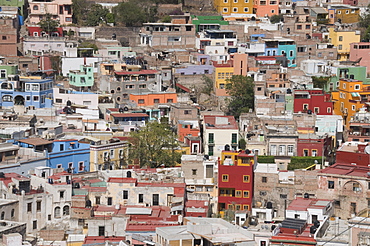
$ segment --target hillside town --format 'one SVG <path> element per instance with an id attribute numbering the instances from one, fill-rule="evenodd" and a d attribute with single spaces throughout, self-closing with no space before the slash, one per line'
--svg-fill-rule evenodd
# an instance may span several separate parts
<path id="1" fill-rule="evenodd" d="M 181 0 L 0 0 L 0 246 L 217 246 L 366 246 L 370 243 L 370 2 L 361 0 Z"/>

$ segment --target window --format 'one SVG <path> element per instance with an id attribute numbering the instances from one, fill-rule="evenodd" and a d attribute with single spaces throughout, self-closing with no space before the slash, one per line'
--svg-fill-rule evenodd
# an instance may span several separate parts
<path id="1" fill-rule="evenodd" d="M 159 194 L 153 194 L 152 197 L 153 202 L 153 206 L 158 206 L 159 204 Z"/>
<path id="2" fill-rule="evenodd" d="M 63 207 L 63 215 L 65 216 L 70 214 L 69 207 L 70 206 L 66 205 Z"/>
<path id="3" fill-rule="evenodd" d="M 352 111 L 356 111 L 356 106 L 354 105 L 352 105 Z"/>
<path id="4" fill-rule="evenodd" d="M 153 102 L 155 103 L 159 103 L 161 101 L 158 99 L 154 99 Z"/>
<path id="5" fill-rule="evenodd" d="M 343 41 L 343 36 L 339 36 L 339 41 Z"/>
<path id="6" fill-rule="evenodd" d="M 60 214 L 61 210 L 60 212 L 60 207 L 55 207 L 54 212 L 54 217 L 56 218 L 60 218 Z"/>
<path id="7" fill-rule="evenodd" d="M 38 8 L 39 10 L 38 5 L 34 5 L 33 8 L 33 10 L 38 10 Z"/>
<path id="8" fill-rule="evenodd" d="M 138 104 L 144 104 L 145 102 L 145 100 L 143 99 L 138 99 Z"/>
<path id="9" fill-rule="evenodd" d="M 302 29 L 302 25 L 297 25 L 297 30 L 301 30 Z"/>
<path id="10" fill-rule="evenodd" d="M 319 107 L 314 107 L 314 112 L 315 114 L 319 114 Z"/>
<path id="11" fill-rule="evenodd" d="M 34 230 L 37 229 L 37 220 L 34 220 L 33 223 L 33 228 Z"/>
<path id="12" fill-rule="evenodd" d="M 349 14 L 349 10 L 346 10 L 346 14 Z"/>
<path id="13" fill-rule="evenodd" d="M 223 175 L 222 176 L 222 182 L 228 182 L 229 180 L 229 175 L 225 174 Z"/>
<path id="14" fill-rule="evenodd" d="M 167 103 L 173 103 L 173 99 L 167 99 Z"/>
<path id="15" fill-rule="evenodd" d="M 243 209 L 245 210 L 249 210 L 249 205 L 243 205 Z"/>
<path id="16" fill-rule="evenodd" d="M 112 197 L 108 197 L 107 200 L 107 205 L 112 205 L 113 201 L 112 203 Z"/>
<path id="17" fill-rule="evenodd" d="M 361 188 L 359 183 L 355 182 L 353 184 L 353 191 L 356 192 L 361 192 Z"/>
<path id="18" fill-rule="evenodd" d="M 354 88 L 356 89 L 354 90 L 360 90 L 360 85 L 356 84 Z"/>
<path id="19" fill-rule="evenodd" d="M 197 175 L 197 169 L 192 169 L 192 175 Z"/>
<path id="20" fill-rule="evenodd" d="M 39 101 L 39 96 L 33 96 L 33 101 L 36 101 L 34 102 Z"/>
<path id="21" fill-rule="evenodd" d="M 334 189 L 335 185 L 334 187 L 334 181 L 328 181 L 328 189 Z"/>
<path id="22" fill-rule="evenodd" d="M 4 95 L 2 99 L 4 103 L 5 102 L 12 102 L 12 98 L 13 99 L 11 95 Z"/>
<path id="23" fill-rule="evenodd" d="M 243 182 L 246 183 L 250 182 L 250 175 L 243 175 Z"/>
<path id="24" fill-rule="evenodd" d="M 123 190 L 123 199 L 128 199 L 128 190 Z"/>
<path id="25" fill-rule="evenodd" d="M 214 143 L 214 133 L 209 133 L 208 136 L 208 142 L 210 143 Z"/>
<path id="26" fill-rule="evenodd" d="M 99 226 L 98 229 L 98 236 L 105 236 L 105 226 Z"/>
<path id="27" fill-rule="evenodd" d="M 235 195 L 235 197 L 242 197 L 242 191 L 240 190 L 236 190 Z"/>
<path id="28" fill-rule="evenodd" d="M 100 203 L 100 196 L 96 196 L 95 199 L 95 204 L 99 205 Z"/>
<path id="29" fill-rule="evenodd" d="M 138 203 L 143 203 L 144 201 L 144 199 L 143 194 L 138 194 Z"/>
<path id="30" fill-rule="evenodd" d="M 287 148 L 288 156 L 292 156 L 294 153 L 294 146 L 292 145 L 288 145 Z"/>
<path id="31" fill-rule="evenodd" d="M 267 192 L 265 191 L 260 191 L 260 196 L 266 196 L 267 194 Z"/>
<path id="32" fill-rule="evenodd" d="M 282 156 L 286 155 L 286 146 L 284 145 L 279 145 L 279 155 Z"/>
<path id="33" fill-rule="evenodd" d="M 78 170 L 80 171 L 84 171 L 84 162 L 79 162 L 78 165 Z"/>
<path id="34" fill-rule="evenodd" d="M 262 183 L 267 183 L 267 177 L 262 177 Z"/>
<path id="35" fill-rule="evenodd" d="M 308 149 L 304 149 L 303 152 L 303 156 L 308 156 L 309 154 L 308 155 L 309 151 Z"/>
<path id="36" fill-rule="evenodd" d="M 64 198 L 65 191 L 60 191 L 59 193 L 59 197 L 62 198 Z"/>
<path id="37" fill-rule="evenodd" d="M 11 218 L 14 218 L 15 214 L 15 209 L 12 209 L 11 212 Z"/>
<path id="38" fill-rule="evenodd" d="M 177 42 L 181 41 L 181 37 L 180 36 L 172 37 L 170 37 L 172 36 L 168 37 L 168 42 Z"/>
<path id="39" fill-rule="evenodd" d="M 228 209 L 230 210 L 234 210 L 234 205 L 232 204 L 228 204 Z"/>
<path id="40" fill-rule="evenodd" d="M 36 209 L 37 211 L 41 211 L 41 201 L 37 201 L 36 204 Z"/>
<path id="41" fill-rule="evenodd" d="M 5 69 L 1 69 L 0 72 L 0 78 L 6 78 L 7 76 L 7 71 Z"/>
<path id="42" fill-rule="evenodd" d="M 214 152 L 214 146 L 208 146 L 208 154 L 209 156 L 213 156 Z"/>
<path id="43" fill-rule="evenodd" d="M 287 198 L 287 194 L 280 194 L 280 198 L 282 199 L 286 199 Z"/>
<path id="44" fill-rule="evenodd" d="M 231 140 L 232 144 L 236 144 L 237 142 L 237 133 L 232 133 L 232 140 L 231 138 L 232 142 Z"/>
<path id="45" fill-rule="evenodd" d="M 238 12 L 238 8 L 234 7 L 233 10 L 233 12 Z"/>
<path id="46" fill-rule="evenodd" d="M 249 191 L 243 191 L 243 197 L 245 198 L 249 198 Z"/>
<path id="47" fill-rule="evenodd" d="M 223 12 L 228 12 L 228 8 L 223 8 Z"/>
<path id="48" fill-rule="evenodd" d="M 342 45 L 339 45 L 338 48 L 338 50 L 342 50 Z"/>
<path id="49" fill-rule="evenodd" d="M 311 151 L 311 155 L 314 157 L 318 156 L 317 155 L 317 150 L 316 149 L 312 149 Z"/>

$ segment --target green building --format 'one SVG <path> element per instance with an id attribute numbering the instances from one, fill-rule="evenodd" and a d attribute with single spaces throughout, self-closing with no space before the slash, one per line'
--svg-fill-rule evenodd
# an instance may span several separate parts
<path id="1" fill-rule="evenodd" d="M 82 65 L 80 66 L 80 70 L 70 70 L 69 73 L 69 84 L 78 87 L 85 87 L 90 88 L 93 86 L 94 82 L 94 75 L 93 68 L 92 66 Z"/>
<path id="2" fill-rule="evenodd" d="M 19 14 L 25 17 L 26 17 L 25 9 L 24 7 L 27 2 L 25 1 L 27 0 L 0 0 L 0 6 L 5 6 L 18 7 L 19 11 Z"/>
<path id="3" fill-rule="evenodd" d="M 220 29 L 220 26 L 223 25 L 229 25 L 229 22 L 224 20 L 222 16 L 197 16 L 193 15 L 191 16 L 192 20 L 192 23 L 193 25 L 194 23 L 196 32 L 200 32 L 205 30 L 209 30 Z"/>
<path id="4" fill-rule="evenodd" d="M 367 68 L 364 66 L 347 66 L 341 65 L 337 67 L 337 71 L 336 76 L 334 76 L 330 77 L 329 82 L 326 87 L 324 91 L 332 91 L 336 90 L 337 86 L 337 82 L 342 78 L 348 79 L 352 79 L 362 81 L 366 84 L 370 84 L 370 78 L 367 78 Z"/>
<path id="5" fill-rule="evenodd" d="M 0 64 L 0 79 L 6 79 L 10 76 L 8 75 L 17 75 L 18 73 L 18 65 L 13 64 L 11 65 L 4 65 Z"/>

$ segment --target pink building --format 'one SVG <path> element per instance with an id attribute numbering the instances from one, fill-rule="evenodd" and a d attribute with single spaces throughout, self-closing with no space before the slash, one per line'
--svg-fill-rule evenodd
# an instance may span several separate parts
<path id="1" fill-rule="evenodd" d="M 65 25 L 72 24 L 72 0 L 55 0 L 47 1 L 45 0 L 41 1 L 31 0 L 29 3 L 29 18 L 30 24 L 37 24 L 43 19 L 46 14 L 51 14 L 53 19 L 57 19 L 60 21 L 60 25 Z"/>
<path id="2" fill-rule="evenodd" d="M 350 61 L 355 61 L 361 58 L 361 60 L 359 63 L 360 66 L 364 66 L 367 67 L 367 71 L 370 71 L 370 42 L 360 42 L 356 43 L 351 43 L 350 46 L 350 58 L 349 56 Z"/>

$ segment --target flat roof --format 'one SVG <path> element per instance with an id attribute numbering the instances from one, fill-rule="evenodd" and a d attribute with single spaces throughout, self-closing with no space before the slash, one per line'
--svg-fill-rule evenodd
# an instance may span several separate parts
<path id="1" fill-rule="evenodd" d="M 137 207 L 128 207 L 126 210 L 126 215 L 151 215 L 152 213 L 152 208 L 142 207 L 143 208 Z"/>
<path id="2" fill-rule="evenodd" d="M 25 139 L 19 140 L 19 142 L 24 143 L 35 146 L 37 146 L 51 144 L 54 142 L 40 138 L 28 138 L 30 139 Z"/>

